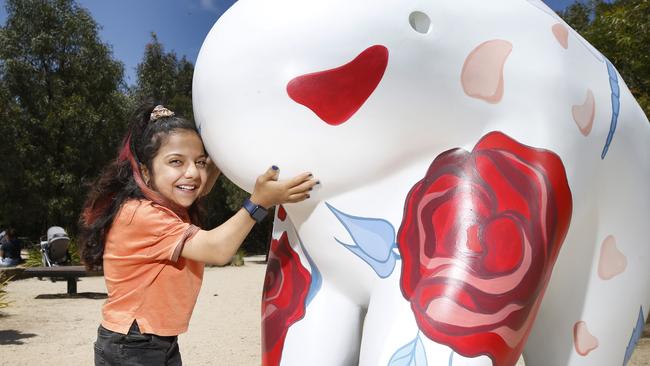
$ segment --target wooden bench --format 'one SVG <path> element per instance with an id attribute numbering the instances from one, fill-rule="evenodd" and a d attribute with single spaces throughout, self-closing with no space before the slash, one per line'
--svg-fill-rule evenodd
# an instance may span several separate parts
<path id="1" fill-rule="evenodd" d="M 80 277 L 103 276 L 103 271 L 87 271 L 84 266 L 57 266 L 55 267 L 30 267 L 25 269 L 20 276 L 24 278 L 27 277 L 44 277 L 56 279 L 61 278 L 67 281 L 67 294 L 72 295 L 77 294 L 77 281 Z"/>

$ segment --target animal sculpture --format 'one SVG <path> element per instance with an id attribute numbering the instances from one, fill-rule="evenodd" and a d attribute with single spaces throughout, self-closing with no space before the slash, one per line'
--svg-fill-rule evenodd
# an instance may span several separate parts
<path id="1" fill-rule="evenodd" d="M 650 305 L 650 124 L 612 63 L 540 1 L 400 0 L 239 0 L 219 19 L 206 38 L 196 64 L 193 91 L 195 117 L 210 155 L 228 178 L 250 192 L 257 174 L 275 163 L 285 178 L 309 169 L 322 183 L 306 202 L 277 208 L 262 302 L 263 365 L 440 365 L 507 366 L 516 364 L 522 353 L 527 366 L 626 365 L 641 333 Z"/>

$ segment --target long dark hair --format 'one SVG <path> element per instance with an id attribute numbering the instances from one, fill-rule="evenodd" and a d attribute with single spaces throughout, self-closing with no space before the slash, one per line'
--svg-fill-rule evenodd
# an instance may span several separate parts
<path id="1" fill-rule="evenodd" d="M 194 202 L 189 209 L 178 206 L 147 186 L 142 177 L 141 166 L 146 167 L 152 173 L 152 162 L 162 144 L 170 134 L 179 130 L 190 130 L 198 134 L 195 124 L 175 115 L 157 118 L 153 123 L 150 116 L 156 104 L 148 100 L 137 110 L 124 139 L 118 157 L 103 169 L 98 179 L 91 185 L 79 222 L 79 245 L 82 259 L 88 269 L 102 266 L 105 239 L 116 215 L 124 201 L 135 198 L 147 199 L 172 210 L 180 216 L 200 226 L 201 216 L 200 199 Z"/>

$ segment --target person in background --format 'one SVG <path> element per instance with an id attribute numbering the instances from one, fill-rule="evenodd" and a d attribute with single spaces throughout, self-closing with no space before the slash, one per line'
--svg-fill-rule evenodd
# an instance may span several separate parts
<path id="1" fill-rule="evenodd" d="M 23 262 L 21 255 L 21 251 L 22 247 L 21 242 L 16 235 L 16 231 L 13 227 L 8 229 L 5 233 L 4 239 L 0 244 L 0 267 L 6 267 L 15 266 Z"/>

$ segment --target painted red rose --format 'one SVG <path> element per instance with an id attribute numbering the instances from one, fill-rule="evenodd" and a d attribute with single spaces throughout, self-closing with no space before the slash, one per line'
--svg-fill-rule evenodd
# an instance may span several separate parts
<path id="1" fill-rule="evenodd" d="M 292 249 L 286 232 L 283 232 L 279 240 L 272 240 L 268 261 L 262 300 L 262 348 L 263 358 L 262 365 L 267 366 L 274 366 L 279 365 L 286 335 L 289 327 L 305 315 L 305 302 L 311 281 L 310 273 L 302 264 L 297 253 Z"/>
<path id="2" fill-rule="evenodd" d="M 425 177 L 412 188 L 406 199 L 404 215 L 397 241 L 403 262 L 401 284 L 403 294 L 410 302 L 419 328 L 432 340 L 450 346 L 456 352 L 467 357 L 488 355 L 496 366 L 514 365 L 521 353 L 570 222 L 572 207 L 572 199 L 562 160 L 552 152 L 523 145 L 500 132 L 492 132 L 483 137 L 471 153 L 457 148 L 440 154 L 429 167 Z"/>

